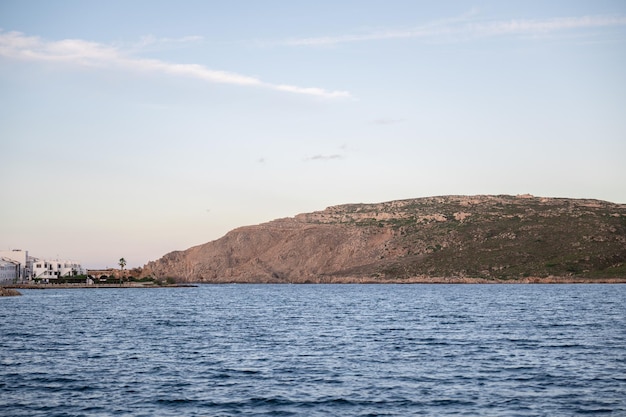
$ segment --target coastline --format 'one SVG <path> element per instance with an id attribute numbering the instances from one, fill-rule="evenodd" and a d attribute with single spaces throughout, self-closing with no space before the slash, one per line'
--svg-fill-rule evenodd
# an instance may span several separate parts
<path id="1" fill-rule="evenodd" d="M 165 288 L 192 288 L 204 284 L 322 284 L 416 284 L 547 284 L 626 284 L 626 278 L 596 278 L 598 279 L 575 277 L 530 277 L 519 279 L 503 280 L 461 277 L 413 277 L 405 279 L 392 279 L 386 280 L 358 277 L 320 277 L 316 279 L 308 279 L 300 281 L 289 282 L 254 280 L 227 280 L 216 282 L 195 282 L 164 285 L 155 285 L 142 283 L 108 284 L 15 284 L 3 286 L 8 290 L 27 289 L 81 289 L 85 288 L 94 289 L 112 289 L 116 288 L 133 289 L 142 288 L 146 289 Z"/>
<path id="2" fill-rule="evenodd" d="M 132 284 L 125 284 L 121 285 L 117 284 L 42 284 L 13 284 L 4 286 L 4 288 L 11 289 L 81 289 L 85 288 L 98 289 L 109 289 L 122 288 L 126 289 L 149 288 L 176 288 L 197 287 L 197 284 L 185 284 L 181 283 L 179 284 L 157 285 L 142 285 L 142 283 L 137 283 L 136 286 L 133 282 Z"/>

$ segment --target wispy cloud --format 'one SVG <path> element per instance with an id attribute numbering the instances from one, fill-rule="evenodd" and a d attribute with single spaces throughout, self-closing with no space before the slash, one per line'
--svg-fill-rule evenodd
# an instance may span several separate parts
<path id="1" fill-rule="evenodd" d="M 480 21 L 473 18 L 474 12 L 458 18 L 437 21 L 411 29 L 403 30 L 386 30 L 360 34 L 301 38 L 286 40 L 282 44 L 294 46 L 321 46 L 355 42 L 412 38 L 436 41 L 452 41 L 483 37 L 512 36 L 538 36 L 561 31 L 626 25 L 626 16 L 620 15 L 603 16 L 560 17 L 548 19 L 518 19 L 494 21 Z"/>
<path id="2" fill-rule="evenodd" d="M 185 44 L 192 43 L 196 43 L 202 41 L 204 38 L 201 36 L 194 35 L 190 36 L 186 36 L 178 38 L 173 38 L 165 37 L 160 38 L 153 35 L 147 35 L 140 38 L 139 42 L 135 43 L 135 46 L 140 47 L 155 45 Z"/>
<path id="3" fill-rule="evenodd" d="M 19 32 L 0 32 L 0 56 L 11 59 L 52 62 L 96 68 L 115 68 L 134 71 L 163 73 L 175 76 L 183 76 L 213 83 L 230 84 L 242 86 L 264 88 L 279 91 L 325 98 L 348 98 L 352 96 L 346 91 L 332 91 L 317 87 L 304 87 L 264 82 L 258 78 L 231 72 L 213 70 L 202 65 L 174 63 L 155 59 L 138 58 L 129 52 L 118 47 L 77 39 L 68 39 L 57 41 L 50 41 L 34 36 L 27 36 Z M 158 42 L 154 39 L 145 39 L 144 44 Z M 194 37 L 186 40 L 194 40 Z"/>
<path id="4" fill-rule="evenodd" d="M 332 160 L 343 159 L 344 157 L 343 155 L 339 154 L 334 154 L 328 155 L 318 154 L 310 157 L 308 157 L 304 160 L 311 161 L 317 161 Z"/>
<path id="5" fill-rule="evenodd" d="M 153 35 L 146 35 L 141 37 L 138 41 L 132 42 L 123 42 L 113 44 L 117 47 L 131 53 L 141 53 L 147 51 L 161 50 L 173 48 L 178 48 L 201 43 L 205 39 L 201 36 L 194 35 L 192 36 L 185 36 L 177 38 L 165 37 L 157 37 Z"/>

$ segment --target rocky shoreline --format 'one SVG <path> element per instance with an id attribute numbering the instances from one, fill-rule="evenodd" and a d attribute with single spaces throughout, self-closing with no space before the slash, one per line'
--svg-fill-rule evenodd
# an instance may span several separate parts
<path id="1" fill-rule="evenodd" d="M 11 296 L 18 296 L 22 295 L 19 291 L 15 290 L 16 289 L 0 287 L 0 297 Z"/>
<path id="2" fill-rule="evenodd" d="M 275 280 L 268 280 L 226 279 L 210 283 L 211 284 L 320 284 L 424 284 L 626 284 L 626 278 L 603 278 L 593 279 L 567 276 L 531 277 L 520 279 L 490 279 L 466 277 L 433 277 L 423 276 L 400 279 L 388 279 L 384 280 L 372 278 L 358 277 L 322 277 L 292 282 L 287 282 Z M 16 289 L 104 289 L 123 288 L 127 289 L 148 288 L 192 288 L 206 283 L 186 283 L 157 286 L 158 285 L 140 285 L 124 284 L 123 286 L 107 284 L 14 284 L 0 288 L 0 296 L 16 296 L 23 295 Z"/>
<path id="3" fill-rule="evenodd" d="M 571 277 L 531 277 L 520 279 L 490 279 L 465 277 L 461 278 L 457 277 L 414 277 L 402 279 L 387 279 L 383 280 L 374 278 L 354 277 L 320 277 L 316 279 L 308 279 L 300 281 L 287 282 L 276 280 L 265 280 L 225 279 L 220 281 L 208 282 L 200 282 L 197 284 L 382 284 L 413 284 L 417 285 L 422 284 L 626 284 L 626 278 L 603 278 L 595 279 Z"/>

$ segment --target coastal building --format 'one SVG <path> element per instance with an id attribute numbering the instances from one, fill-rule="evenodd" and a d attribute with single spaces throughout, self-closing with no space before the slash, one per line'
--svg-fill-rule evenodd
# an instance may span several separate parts
<path id="1" fill-rule="evenodd" d="M 86 274 L 86 271 L 79 262 L 71 260 L 47 259 L 42 259 L 29 256 L 28 251 L 18 249 L 10 250 L 0 251 L 0 284 L 4 283 L 7 284 L 21 283 L 35 279 L 47 282 L 63 277 L 69 277 Z"/>
<path id="2" fill-rule="evenodd" d="M 80 275 L 84 275 L 85 271 L 79 262 L 68 260 L 59 260 L 57 259 L 53 260 L 33 258 L 32 265 L 32 279 L 48 281 L 64 277 L 70 277 Z"/>
<path id="3" fill-rule="evenodd" d="M 19 277 L 20 269 L 20 265 L 18 262 L 8 259 L 4 258 L 0 258 L 0 285 L 5 284 L 13 284 L 17 282 Z"/>
<path id="4" fill-rule="evenodd" d="M 17 249 L 12 250 L 0 251 L 0 260 L 6 263 L 12 263 L 16 269 L 15 273 L 17 276 L 13 278 L 13 283 L 20 282 L 30 279 L 32 268 L 32 258 L 28 256 L 28 251 Z M 9 274 L 9 270 L 11 266 L 5 264 L 4 268 L 5 274 Z"/>

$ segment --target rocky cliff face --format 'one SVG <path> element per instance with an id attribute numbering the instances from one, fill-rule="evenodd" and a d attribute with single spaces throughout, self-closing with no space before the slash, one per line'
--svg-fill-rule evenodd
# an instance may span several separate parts
<path id="1" fill-rule="evenodd" d="M 446 196 L 405 200 L 374 204 L 351 204 L 331 207 L 321 211 L 236 229 L 217 240 L 182 251 L 172 252 L 144 267 L 144 274 L 160 278 L 173 277 L 183 282 L 410 282 L 439 277 L 454 281 L 472 278 L 487 280 L 504 279 L 516 280 L 538 277 L 626 278 L 626 206 L 596 200 L 539 198 L 525 196 Z"/>

